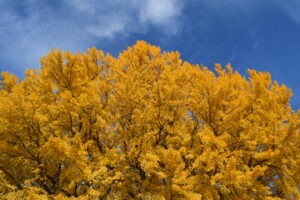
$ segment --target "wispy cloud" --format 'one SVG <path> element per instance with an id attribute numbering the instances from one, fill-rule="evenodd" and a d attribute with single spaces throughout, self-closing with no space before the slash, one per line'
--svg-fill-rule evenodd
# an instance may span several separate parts
<path id="1" fill-rule="evenodd" d="M 286 1 L 276 0 L 275 2 L 277 6 L 289 15 L 296 23 L 300 25 L 300 1 L 298 0 L 294 0 Z"/>
<path id="2" fill-rule="evenodd" d="M 149 25 L 152 25 L 161 30 L 166 34 L 173 34 L 180 30 L 180 22 L 179 17 L 181 14 L 184 3 L 184 0 L 130 0 L 126 1 L 122 0 L 118 0 L 110 1 L 106 0 L 101 2 L 93 0 L 64 0 L 68 5 L 80 11 L 87 23 L 84 25 L 87 31 L 97 37 L 102 38 L 112 38 L 116 35 L 121 34 L 140 33 L 146 31 Z"/>
<path id="3" fill-rule="evenodd" d="M 55 3 L 55 1 L 35 0 L 26 0 L 17 2 L 9 0 L 2 0 L 0 3 L 0 43 L 1 51 L 0 58 L 5 65 L 24 67 L 37 67 L 39 58 L 49 51 L 50 48 L 60 48 L 75 51 L 82 51 L 98 42 L 113 39 L 116 37 L 125 37 L 135 33 L 146 33 L 149 29 L 149 27 L 153 27 L 165 34 L 176 34 L 180 29 L 180 17 L 184 4 L 184 0 L 130 0 L 126 1 L 122 0 L 102 0 L 101 2 L 97 0 L 68 0 L 56 1 L 60 4 Z M 4 66 L 0 66 L 1 71 Z"/>
<path id="4" fill-rule="evenodd" d="M 182 9 L 183 5 L 183 2 L 178 0 L 146 0 L 144 4 L 140 4 L 139 9 L 139 17 L 141 22 L 144 23 L 150 23 L 154 25 L 156 25 L 160 27 L 167 27 L 167 28 L 170 32 L 168 33 L 175 33 L 177 32 L 180 25 L 178 23 L 178 18 L 181 14 Z"/>
<path id="5" fill-rule="evenodd" d="M 183 8 L 190 2 L 186 0 L 89 0 L 63 0 L 59 1 L 37 0 L 26 0 L 20 1 L 4 0 L 0 0 L 0 46 L 1 50 L 0 57 L 0 71 L 4 69 L 9 71 L 8 67 L 19 68 L 32 67 L 38 67 L 38 60 L 52 48 L 61 48 L 65 50 L 78 51 L 83 51 L 87 48 L 93 46 L 97 43 L 105 44 L 108 41 L 113 41 L 120 38 L 125 38 L 132 35 L 146 33 L 154 29 L 165 36 L 178 34 L 187 22 L 182 20 L 188 17 Z M 229 0 L 225 1 L 215 0 L 198 0 L 199 12 L 206 8 L 210 8 L 209 13 L 213 9 L 214 13 L 223 17 L 235 17 L 242 20 L 241 15 L 250 14 L 255 13 L 257 8 L 261 6 L 275 6 L 280 9 L 289 16 L 296 22 L 300 24 L 300 3 L 296 0 L 287 1 L 277 0 L 270 2 L 255 0 Z M 201 29 L 202 31 L 211 30 L 209 20 L 213 20 L 203 14 L 201 19 L 199 18 L 196 23 L 200 23 L 204 24 Z M 189 26 L 194 26 L 190 22 Z"/>

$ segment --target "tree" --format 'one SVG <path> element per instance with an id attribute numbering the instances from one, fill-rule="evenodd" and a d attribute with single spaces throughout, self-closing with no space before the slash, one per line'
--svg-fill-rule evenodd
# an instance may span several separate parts
<path id="1" fill-rule="evenodd" d="M 249 70 L 249 80 L 236 72 L 228 65 L 224 68 L 217 64 L 214 72 L 203 66 L 193 65 L 181 60 L 178 52 L 160 52 L 159 48 L 139 40 L 134 46 L 130 47 L 116 58 L 95 49 L 88 49 L 87 53 L 73 55 L 69 52 L 52 51 L 41 59 L 41 71 L 26 70 L 26 77 L 21 81 L 7 72 L 3 72 L 0 93 L 0 199 L 164 199 L 168 200 L 185 199 L 219 199 L 223 200 L 242 199 L 299 199 L 300 175 L 300 148 L 299 120 L 300 112 L 293 111 L 289 103 L 292 93 L 287 87 L 271 80 L 270 74 Z"/>

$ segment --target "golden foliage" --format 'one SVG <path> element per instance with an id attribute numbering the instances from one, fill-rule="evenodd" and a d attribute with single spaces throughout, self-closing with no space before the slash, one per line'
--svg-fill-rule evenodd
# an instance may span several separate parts
<path id="1" fill-rule="evenodd" d="M 238 199 L 299 199 L 300 169 L 299 112 L 294 112 L 289 105 L 291 91 L 285 86 L 271 80 L 270 74 L 249 70 L 249 80 L 242 76 L 228 65 L 224 68 L 217 64 L 215 73 L 205 67 L 182 62 L 178 52 L 160 52 L 159 48 L 140 41 L 115 58 L 93 48 L 84 53 L 74 54 L 53 50 L 41 59 L 41 71 L 27 70 L 26 77 L 21 82 L 13 75 L 3 71 L 0 92 L 0 199 L 156 199 L 174 200 L 179 199 L 227 200 Z"/>

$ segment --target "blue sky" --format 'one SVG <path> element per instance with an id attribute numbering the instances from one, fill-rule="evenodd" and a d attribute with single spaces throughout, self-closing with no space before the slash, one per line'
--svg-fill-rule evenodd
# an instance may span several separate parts
<path id="1" fill-rule="evenodd" d="M 0 0 L 0 71 L 8 71 L 24 78 L 24 68 L 39 68 L 39 59 L 53 48 L 58 49 L 69 50 L 73 52 L 82 51 L 94 46 L 116 56 L 128 46 L 132 45 L 138 40 L 144 40 L 167 51 L 174 50 L 180 52 L 183 60 L 208 66 L 212 69 L 215 63 L 227 64 L 231 63 L 233 68 L 245 75 L 248 68 L 270 72 L 274 80 L 291 88 L 294 94 L 291 101 L 292 107 L 296 110 L 300 109 L 300 78 L 298 78 L 300 63 L 300 0 L 295 0 Z"/>

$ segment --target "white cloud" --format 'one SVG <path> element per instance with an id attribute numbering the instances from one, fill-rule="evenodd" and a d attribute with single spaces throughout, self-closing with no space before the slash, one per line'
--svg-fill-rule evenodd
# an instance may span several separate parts
<path id="1" fill-rule="evenodd" d="M 25 63 L 30 63 L 34 62 L 32 58 L 38 58 L 45 54 L 43 53 L 49 52 L 50 48 L 61 48 L 63 49 L 68 48 L 75 49 L 87 41 L 83 36 L 80 40 L 75 40 L 80 36 L 78 31 L 80 30 L 75 24 L 71 24 L 68 20 L 56 18 L 48 21 L 44 18 L 52 17 L 47 9 L 41 9 L 41 12 L 30 13 L 34 10 L 33 8 L 27 8 L 23 11 L 31 14 L 25 17 L 20 16 L 9 8 L 0 14 L 1 21 L 0 22 L 0 35 L 2 39 L 0 43 L 1 48 L 6 50 L 0 54 L 9 54 L 17 61 L 19 60 L 14 57 L 20 56 Z M 41 8 L 34 8 L 39 9 Z"/>
<path id="2" fill-rule="evenodd" d="M 102 19 L 101 22 L 96 23 L 91 25 L 87 27 L 87 31 L 93 35 L 100 38 L 111 38 L 117 34 L 125 31 L 126 20 L 124 19 L 112 16 L 110 16 L 110 19 Z"/>
<path id="3" fill-rule="evenodd" d="M 183 1 L 173 0 L 145 0 L 139 7 L 139 18 L 142 23 L 150 23 L 156 26 L 161 27 L 165 27 L 167 32 L 172 33 L 176 33 L 180 25 L 179 21 L 179 17 L 181 14 L 182 9 L 183 5 Z"/>
<path id="4" fill-rule="evenodd" d="M 62 48 L 63 50 L 82 51 L 100 41 L 105 42 L 109 39 L 113 39 L 118 36 L 125 37 L 135 33 L 142 33 L 147 31 L 151 25 L 160 30 L 165 34 L 174 33 L 180 29 L 180 24 L 178 19 L 180 16 L 184 0 L 116 0 L 61 0 L 59 5 L 51 3 L 53 1 L 39 0 L 26 0 L 22 1 L 17 4 L 10 0 L 0 0 L 0 45 L 1 51 L 0 58 L 2 62 L 0 67 L 0 71 L 3 70 L 3 63 L 8 64 L 5 68 L 11 67 L 38 67 L 39 59 L 52 48 Z"/>
<path id="5" fill-rule="evenodd" d="M 166 23 L 173 18 L 178 14 L 177 8 L 173 0 L 159 0 L 161 1 L 153 0 L 146 0 L 145 5 L 140 7 L 140 16 L 142 21 L 149 21 L 154 24 L 161 24 Z"/>
<path id="6" fill-rule="evenodd" d="M 83 15 L 87 22 L 85 26 L 88 32 L 99 38 L 112 38 L 118 34 L 123 34 L 127 35 L 131 33 L 139 33 L 142 31 L 147 30 L 148 25 L 152 25 L 166 33 L 174 33 L 180 29 L 180 20 L 177 19 L 180 15 L 183 7 L 184 0 L 126 0 L 128 1 L 120 0 L 104 0 L 100 2 L 95 0 L 64 0 L 67 4 L 81 12 L 80 15 Z"/>
<path id="7" fill-rule="evenodd" d="M 88 12 L 92 14 L 96 13 L 95 12 L 95 6 L 92 5 L 97 3 L 95 2 L 97 1 L 91 0 L 65 0 L 69 5 L 74 6 L 80 10 Z"/>

